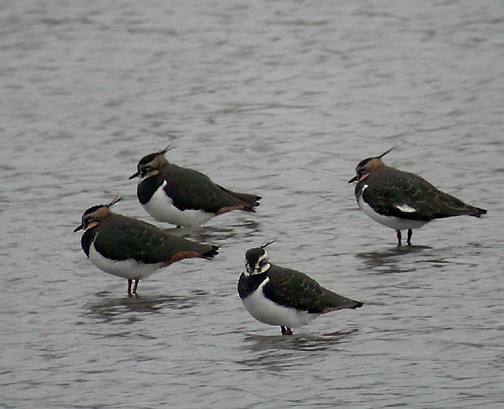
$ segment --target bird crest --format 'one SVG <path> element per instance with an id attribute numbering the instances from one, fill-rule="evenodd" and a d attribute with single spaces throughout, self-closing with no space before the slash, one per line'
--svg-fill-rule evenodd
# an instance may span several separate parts
<path id="1" fill-rule="evenodd" d="M 109 204 L 105 205 L 106 207 L 110 207 L 116 204 L 117 203 L 122 200 L 122 197 L 117 194 L 115 197 Z"/>
<path id="2" fill-rule="evenodd" d="M 399 146 L 399 144 L 396 144 L 389 149 L 383 153 L 379 156 L 377 157 L 381 159 L 384 156 L 394 150 L 398 148 Z"/>

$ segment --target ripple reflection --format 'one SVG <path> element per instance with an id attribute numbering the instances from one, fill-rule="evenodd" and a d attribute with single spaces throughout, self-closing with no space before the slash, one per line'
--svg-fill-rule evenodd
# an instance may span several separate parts
<path id="1" fill-rule="evenodd" d="M 87 304 L 88 311 L 84 315 L 100 319 L 106 322 L 111 322 L 117 319 L 123 319 L 125 314 L 133 312 L 155 314 L 161 312 L 163 308 L 176 309 L 188 309 L 193 307 L 198 303 L 198 299 L 202 294 L 196 290 L 193 294 L 186 296 L 160 295 L 142 295 L 135 297 L 109 297 L 110 292 L 102 292 L 97 295 L 100 297 L 107 297 L 97 302 Z M 131 320 L 130 316 L 127 320 Z"/>

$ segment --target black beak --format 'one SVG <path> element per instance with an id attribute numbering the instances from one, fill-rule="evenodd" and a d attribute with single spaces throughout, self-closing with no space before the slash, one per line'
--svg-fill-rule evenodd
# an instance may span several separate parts
<path id="1" fill-rule="evenodd" d="M 84 227 L 82 223 L 81 225 L 77 227 L 74 231 L 75 232 L 80 231 L 78 230 L 84 229 L 82 228 Z"/>
<path id="2" fill-rule="evenodd" d="M 136 173 L 130 176 L 129 179 L 130 180 L 135 178 L 139 176 L 140 174 L 140 172 L 136 172 Z"/>
<path id="3" fill-rule="evenodd" d="M 348 181 L 348 183 L 352 183 L 356 181 L 357 181 L 357 176 L 354 176 L 353 178 Z"/>

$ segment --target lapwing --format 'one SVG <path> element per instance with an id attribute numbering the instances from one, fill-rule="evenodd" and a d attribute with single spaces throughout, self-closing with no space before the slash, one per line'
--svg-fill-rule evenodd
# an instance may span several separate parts
<path id="1" fill-rule="evenodd" d="M 137 165 L 137 172 L 130 177 L 131 180 L 136 177 L 140 178 L 137 188 L 137 196 L 144 209 L 156 220 L 173 224 L 179 227 L 185 226 L 189 227 L 202 225 L 214 217 L 235 210 L 254 212 L 254 208 L 259 205 L 260 196 L 253 194 L 234 192 L 215 183 L 207 176 L 195 170 L 178 166 L 167 161 L 165 154 L 172 147 L 168 147 L 161 151 L 144 156 Z"/>
<path id="2" fill-rule="evenodd" d="M 270 263 L 268 259 L 268 254 L 265 248 L 273 242 L 265 242 L 261 247 L 249 249 L 245 254 L 246 262 L 246 271 L 241 274 L 238 283 L 238 293 L 246 309 L 256 320 L 271 325 L 280 326 L 282 335 L 293 335 L 292 328 L 303 326 L 318 316 L 336 310 L 361 308 L 362 303 L 339 295 L 321 286 L 313 279 L 301 272 L 288 268 L 277 266 Z"/>
<path id="3" fill-rule="evenodd" d="M 178 237 L 145 222 L 111 212 L 111 207 L 121 199 L 116 197 L 110 204 L 93 206 L 86 210 L 82 217 L 82 223 L 74 231 L 84 230 L 81 240 L 81 246 L 86 255 L 95 266 L 105 272 L 128 280 L 128 295 L 136 294 L 139 280 L 148 277 L 159 269 L 180 260 L 196 257 L 210 259 L 218 254 L 218 246 L 202 244 Z M 132 290 L 133 280 L 135 285 Z"/>
<path id="4" fill-rule="evenodd" d="M 375 221 L 397 231 L 397 244 L 401 247 L 401 230 L 408 230 L 407 244 L 411 245 L 412 231 L 435 219 L 465 215 L 479 217 L 488 212 L 484 209 L 469 205 L 454 197 L 441 191 L 418 175 L 386 166 L 381 158 L 398 146 L 394 146 L 379 156 L 362 160 L 356 167 L 356 176 L 349 180 L 349 184 L 356 181 L 355 194 L 358 204 L 362 211 Z"/>

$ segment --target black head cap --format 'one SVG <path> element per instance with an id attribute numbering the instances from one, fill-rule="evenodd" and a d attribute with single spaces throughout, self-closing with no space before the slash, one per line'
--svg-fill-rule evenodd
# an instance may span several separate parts
<path id="1" fill-rule="evenodd" d="M 399 145 L 400 144 L 397 144 L 395 145 L 380 155 L 376 157 L 373 157 L 367 158 L 361 161 L 357 166 L 359 167 L 363 166 L 371 160 L 374 159 L 380 159 L 387 154 L 392 151 L 396 149 Z"/>
<path id="2" fill-rule="evenodd" d="M 152 153 L 143 157 L 139 162 L 138 165 L 146 164 L 150 162 L 156 157 L 160 155 L 164 155 L 167 152 L 175 148 L 175 145 L 171 144 L 169 144 L 166 148 L 158 152 Z"/>
<path id="3" fill-rule="evenodd" d="M 255 266 L 260 258 L 266 254 L 266 251 L 261 247 L 259 248 L 254 248 L 247 251 L 245 255 L 247 265 L 251 266 Z"/>
<path id="4" fill-rule="evenodd" d="M 129 177 L 129 179 L 132 179 L 141 175 L 143 176 L 145 173 L 145 168 L 144 170 L 145 165 L 146 165 L 152 162 L 157 157 L 161 155 L 163 155 L 170 150 L 174 149 L 174 145 L 170 144 L 164 149 L 158 152 L 152 153 L 145 156 L 138 162 L 137 167 L 137 172 Z"/>
<path id="5" fill-rule="evenodd" d="M 274 242 L 272 239 L 271 241 L 267 241 L 262 244 L 260 248 L 253 248 L 248 250 L 245 255 L 246 260 L 247 270 L 250 273 L 254 272 L 259 272 L 264 265 L 268 264 L 267 255 L 265 248 L 266 247 Z"/>
<path id="6" fill-rule="evenodd" d="M 360 161 L 356 167 L 356 175 L 347 182 L 352 183 L 358 181 L 362 179 L 370 173 L 371 169 L 380 167 L 385 165 L 381 160 L 381 158 L 390 152 L 398 147 L 400 145 L 394 145 L 394 146 L 380 155 L 376 157 L 370 157 Z"/>
<path id="7" fill-rule="evenodd" d="M 104 205 L 102 204 L 90 207 L 84 213 L 83 212 L 81 225 L 77 227 L 74 231 L 75 232 L 76 232 L 84 228 L 89 221 L 87 217 L 85 216 L 87 216 L 94 213 L 98 210 L 104 207 L 108 208 L 112 206 L 121 200 L 122 198 L 117 195 L 109 204 Z"/>

